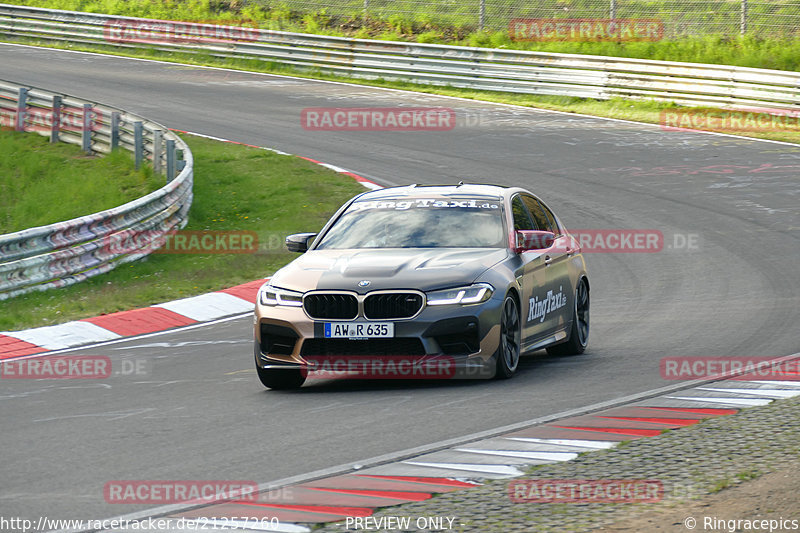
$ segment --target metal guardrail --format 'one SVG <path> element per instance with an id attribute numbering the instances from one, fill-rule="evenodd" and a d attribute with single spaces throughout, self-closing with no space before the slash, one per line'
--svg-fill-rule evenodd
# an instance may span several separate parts
<path id="1" fill-rule="evenodd" d="M 368 40 L 243 28 L 238 31 L 219 25 L 162 21 L 0 4 L 0 37 L 27 37 L 40 40 L 92 45 L 100 44 L 133 49 L 145 47 L 174 52 L 198 53 L 225 58 L 252 59 L 357 78 L 397 80 L 483 90 L 607 99 L 616 97 L 668 101 L 683 105 L 719 107 L 737 109 L 768 108 L 784 110 L 800 110 L 800 73 L 742 67 L 609 57 Z"/>
<path id="2" fill-rule="evenodd" d="M 124 205 L 78 218 L 45 226 L 36 227 L 0 236 L 0 300 L 30 292 L 69 285 L 109 271 L 120 265 L 143 257 L 154 251 L 168 233 L 186 225 L 193 196 L 193 158 L 188 146 L 175 134 L 159 124 L 115 108 L 72 97 L 0 80 L 0 125 L 49 136 L 52 142 L 61 141 L 80 145 L 87 152 L 106 153 L 117 147 L 134 152 L 138 167 L 145 158 L 151 162 L 156 173 L 166 172 L 167 184 L 160 189 Z"/>

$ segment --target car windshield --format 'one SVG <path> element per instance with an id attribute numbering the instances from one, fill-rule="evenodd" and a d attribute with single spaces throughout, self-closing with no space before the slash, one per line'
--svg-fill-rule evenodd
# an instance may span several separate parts
<path id="1" fill-rule="evenodd" d="M 416 198 L 404 199 L 354 202 L 326 233 L 316 249 L 405 248 L 433 248 L 444 247 L 477 248 L 481 247 L 498 248 L 507 246 L 507 238 L 504 231 L 502 203 L 501 199 L 485 198 Z"/>

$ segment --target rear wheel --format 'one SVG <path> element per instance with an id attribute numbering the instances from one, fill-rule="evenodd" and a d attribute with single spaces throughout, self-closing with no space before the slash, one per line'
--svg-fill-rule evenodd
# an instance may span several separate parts
<path id="1" fill-rule="evenodd" d="M 281 369 L 264 369 L 256 365 L 257 374 L 263 385 L 271 389 L 280 390 L 298 389 L 303 385 L 305 378 L 299 370 Z"/>
<path id="2" fill-rule="evenodd" d="M 549 355 L 577 355 L 584 352 L 588 343 L 589 327 L 589 315 L 590 301 L 588 284 L 585 278 L 581 278 L 576 291 L 574 300 L 572 325 L 569 336 L 566 342 L 546 348 Z"/>
<path id="3" fill-rule="evenodd" d="M 512 294 L 508 294 L 505 299 L 503 305 L 500 322 L 500 339 L 497 351 L 495 355 L 496 359 L 496 377 L 502 379 L 507 379 L 513 376 L 517 369 L 519 363 L 521 342 L 521 332 L 519 307 L 516 299 Z"/>

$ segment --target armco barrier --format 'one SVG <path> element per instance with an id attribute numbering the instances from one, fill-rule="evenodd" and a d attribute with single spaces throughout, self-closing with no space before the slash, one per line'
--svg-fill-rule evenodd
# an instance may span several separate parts
<path id="1" fill-rule="evenodd" d="M 199 53 L 226 58 L 247 58 L 366 79 L 386 79 L 487 90 L 606 99 L 617 97 L 672 101 L 678 104 L 746 109 L 759 108 L 800 110 L 800 73 L 730 66 L 594 56 L 354 39 L 247 28 L 232 32 L 217 25 L 162 21 L 0 4 L 0 37 L 26 37 L 39 40 L 135 48 L 149 47 L 165 51 Z"/>
<path id="2" fill-rule="evenodd" d="M 49 136 L 53 140 L 79 144 L 86 152 L 107 152 L 117 147 L 134 152 L 138 166 L 145 158 L 151 161 L 156 172 L 166 172 L 167 185 L 143 197 L 118 207 L 66 221 L 0 236 L 0 300 L 33 291 L 65 286 L 111 270 L 117 266 L 140 258 L 152 252 L 154 247 L 149 244 L 167 232 L 185 227 L 192 200 L 193 158 L 188 146 L 175 134 L 159 124 L 121 110 L 88 101 L 35 88 L 23 87 L 0 80 L 0 119 L 3 125 L 21 131 L 30 131 Z M 136 235 L 140 248 L 121 247 L 116 250 L 114 244 L 132 234 Z"/>

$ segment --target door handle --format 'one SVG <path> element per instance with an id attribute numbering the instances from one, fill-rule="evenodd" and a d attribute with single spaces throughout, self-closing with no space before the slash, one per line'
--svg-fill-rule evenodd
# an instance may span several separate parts
<path id="1" fill-rule="evenodd" d="M 547 255 L 546 255 L 544 259 L 545 266 L 551 264 L 552 260 L 551 256 Z"/>

